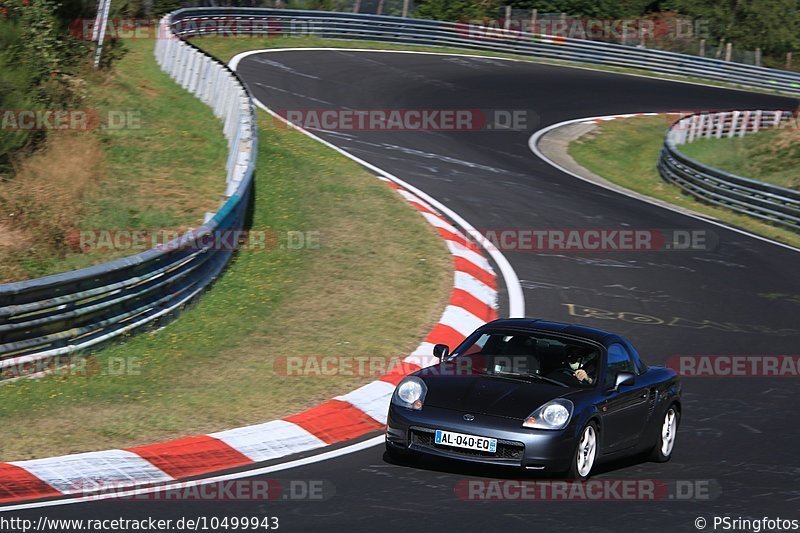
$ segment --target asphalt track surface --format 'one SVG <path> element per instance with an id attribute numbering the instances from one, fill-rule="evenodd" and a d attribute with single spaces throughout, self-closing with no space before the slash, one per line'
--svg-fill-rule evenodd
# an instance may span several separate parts
<path id="1" fill-rule="evenodd" d="M 403 179 L 447 205 L 478 229 L 652 228 L 706 230 L 718 237 L 719 245 L 711 251 L 605 252 L 581 254 L 558 252 L 504 252 L 522 281 L 527 315 L 606 328 L 627 336 L 650 364 L 663 364 L 670 356 L 690 354 L 738 355 L 797 354 L 800 341 L 800 253 L 609 191 L 569 176 L 536 158 L 527 147 L 532 131 L 568 119 L 622 113 L 715 109 L 797 108 L 793 99 L 586 70 L 519 62 L 447 56 L 344 51 L 285 51 L 243 58 L 238 70 L 256 97 L 273 109 L 527 109 L 530 122 L 524 131 L 432 132 L 359 131 L 315 133 L 359 157 Z M 714 489 L 712 499 L 602 502 L 463 501 L 454 490 L 460 480 L 480 478 L 520 479 L 520 472 L 424 461 L 413 467 L 388 463 L 382 446 L 262 477 L 266 479 L 326 480 L 328 497 L 320 501 L 234 502 L 127 502 L 108 500 L 18 512 L 13 515 L 87 518 L 275 515 L 283 530 L 557 531 L 578 530 L 695 530 L 695 518 L 716 516 L 800 518 L 800 463 L 797 445 L 796 406 L 800 401 L 797 378 L 684 378 L 684 414 L 672 460 L 664 465 L 633 460 L 602 466 L 593 479 L 709 480 Z M 591 316 L 586 307 L 609 311 Z"/>

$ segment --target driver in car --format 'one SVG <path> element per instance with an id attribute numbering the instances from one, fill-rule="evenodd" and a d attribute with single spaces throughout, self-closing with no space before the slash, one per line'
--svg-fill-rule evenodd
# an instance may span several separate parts
<path id="1" fill-rule="evenodd" d="M 574 377 L 581 383 L 585 383 L 590 385 L 594 383 L 596 366 L 595 363 L 595 354 L 588 352 L 585 349 L 574 347 L 568 350 L 567 359 L 570 369 L 573 373 Z"/>

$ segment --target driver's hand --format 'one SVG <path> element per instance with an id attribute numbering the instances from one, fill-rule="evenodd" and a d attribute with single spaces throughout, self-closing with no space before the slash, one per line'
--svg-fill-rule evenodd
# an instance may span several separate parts
<path id="1" fill-rule="evenodd" d="M 580 369 L 575 372 L 574 376 L 580 381 L 586 381 L 590 383 L 591 383 L 591 381 L 587 373 L 584 369 Z"/>

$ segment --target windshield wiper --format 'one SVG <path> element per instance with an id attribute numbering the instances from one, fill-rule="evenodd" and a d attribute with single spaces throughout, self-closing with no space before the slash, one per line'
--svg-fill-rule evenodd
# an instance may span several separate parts
<path id="1" fill-rule="evenodd" d="M 541 380 L 564 387 L 569 388 L 569 385 L 559 381 L 536 374 L 530 373 L 520 374 L 522 373 L 504 372 L 495 372 L 496 375 L 508 376 L 527 377 L 534 377 Z"/>

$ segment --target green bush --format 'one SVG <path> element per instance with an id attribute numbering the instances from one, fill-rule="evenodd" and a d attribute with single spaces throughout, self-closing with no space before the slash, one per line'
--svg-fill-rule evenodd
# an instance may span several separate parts
<path id="1" fill-rule="evenodd" d="M 500 0 L 424 0 L 419 2 L 415 14 L 417 18 L 431 19 L 449 21 L 461 21 L 469 19 L 477 19 L 487 17 L 496 17 L 498 13 L 498 9 L 501 4 Z"/>
<path id="2" fill-rule="evenodd" d="M 86 64 L 91 56 L 92 46 L 88 43 L 71 37 L 67 31 L 68 22 L 58 17 L 62 6 L 50 0 L 0 0 L 0 110 L 58 109 L 75 107 L 80 104 L 81 95 L 75 93 L 76 80 L 82 66 Z M 8 173 L 12 153 L 44 136 L 43 132 L 17 131 L 3 126 L 0 130 L 0 174 Z M 124 52 L 112 43 L 108 60 L 118 57 Z"/>
<path id="3" fill-rule="evenodd" d="M 20 31 L 17 24 L 7 19 L 0 19 L 0 110 L 7 110 L 30 109 L 35 107 L 35 100 L 31 94 L 31 89 L 35 83 L 33 72 L 17 60 L 14 48 L 19 39 Z M 10 154 L 26 145 L 31 139 L 31 133 L 22 131 L 14 131 L 0 125 L 0 174 L 8 170 Z"/>

